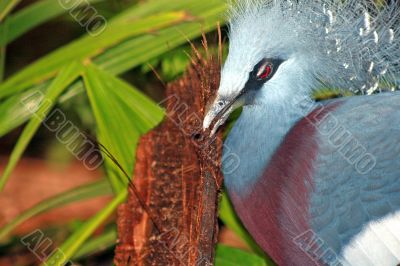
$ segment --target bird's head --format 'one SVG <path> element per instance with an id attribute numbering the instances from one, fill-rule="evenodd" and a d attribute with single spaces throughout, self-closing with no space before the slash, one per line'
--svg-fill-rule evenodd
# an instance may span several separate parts
<path id="1" fill-rule="evenodd" d="M 297 23 L 295 19 L 283 21 L 283 15 L 279 7 L 275 5 L 265 6 L 259 1 L 244 1 L 240 6 L 232 6 L 229 33 L 230 44 L 228 57 L 222 69 L 220 85 L 216 97 L 210 106 L 203 123 L 204 129 L 209 128 L 215 121 L 212 134 L 225 122 L 231 112 L 241 106 L 249 106 L 261 104 L 267 99 L 276 101 L 283 100 L 293 94 L 295 89 L 300 93 L 297 86 L 300 80 L 310 82 L 312 75 L 308 75 L 312 69 L 308 67 L 312 59 L 308 52 L 304 51 L 304 46 L 292 43 L 296 41 L 293 34 Z M 301 93 L 307 93 L 304 89 Z"/>
<path id="2" fill-rule="evenodd" d="M 229 26 L 229 53 L 222 69 L 220 85 L 215 99 L 210 106 L 203 122 L 203 129 L 210 128 L 213 123 L 212 134 L 224 123 L 234 109 L 240 106 L 250 107 L 260 105 L 269 106 L 278 104 L 290 106 L 298 99 L 311 98 L 315 89 L 322 87 L 346 89 L 355 92 L 369 93 L 377 90 L 379 81 L 399 71 L 399 64 L 393 64 L 399 59 L 387 51 L 399 51 L 400 45 L 396 40 L 396 31 L 391 27 L 398 27 L 390 18 L 394 8 L 390 7 L 378 9 L 375 5 L 365 4 L 358 0 L 336 1 L 242 0 L 231 3 Z"/>

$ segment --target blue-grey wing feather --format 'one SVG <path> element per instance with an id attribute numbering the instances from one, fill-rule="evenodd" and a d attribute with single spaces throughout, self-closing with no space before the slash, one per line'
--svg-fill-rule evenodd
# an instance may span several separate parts
<path id="1" fill-rule="evenodd" d="M 352 97 L 336 100 L 340 105 L 318 126 L 319 132 L 319 155 L 315 164 L 316 168 L 313 179 L 315 184 L 311 198 L 310 206 L 311 226 L 326 244 L 339 255 L 343 249 L 356 235 L 360 233 L 365 225 L 400 210 L 400 93 L 387 93 L 370 96 Z M 358 152 L 354 152 L 354 157 L 346 145 L 359 146 Z M 356 160 L 361 160 L 363 155 L 366 160 L 367 167 Z"/>

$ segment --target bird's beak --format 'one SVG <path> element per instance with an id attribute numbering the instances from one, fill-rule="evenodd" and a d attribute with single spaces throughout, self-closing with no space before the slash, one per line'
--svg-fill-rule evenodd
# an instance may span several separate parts
<path id="1" fill-rule="evenodd" d="M 229 117 L 229 116 L 234 110 L 242 105 L 241 100 L 241 93 L 239 96 L 227 98 L 228 97 L 222 97 L 218 96 L 209 108 L 203 121 L 203 130 L 208 129 L 214 123 L 213 127 L 212 127 L 210 135 L 212 136 L 215 134 L 219 127 L 223 125 Z"/>

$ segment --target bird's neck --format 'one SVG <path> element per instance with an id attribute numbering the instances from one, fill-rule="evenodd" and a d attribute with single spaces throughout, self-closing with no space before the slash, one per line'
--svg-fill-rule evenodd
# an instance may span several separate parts
<path id="1" fill-rule="evenodd" d="M 284 102 L 272 101 L 267 100 L 258 104 L 244 107 L 243 112 L 229 135 L 224 147 L 224 157 L 229 159 L 229 155 L 238 157 L 238 165 L 234 166 L 223 161 L 223 170 L 225 177 L 225 182 L 228 189 L 234 189 L 236 193 L 245 193 L 247 188 L 252 187 L 260 177 L 277 149 L 281 144 L 287 134 L 296 123 L 310 113 L 314 108 L 316 104 L 308 97 L 294 97 Z"/>

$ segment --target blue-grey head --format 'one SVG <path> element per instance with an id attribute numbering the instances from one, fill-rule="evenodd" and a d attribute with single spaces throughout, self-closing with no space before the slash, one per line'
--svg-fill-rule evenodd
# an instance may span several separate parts
<path id="1" fill-rule="evenodd" d="M 322 87 L 346 89 L 354 92 L 371 93 L 378 89 L 379 80 L 392 79 L 392 73 L 398 73 L 399 64 L 394 64 L 400 51 L 399 42 L 395 41 L 399 26 L 389 19 L 397 9 L 392 6 L 381 8 L 373 5 L 371 0 L 363 2 L 354 0 L 343 1 L 339 0 L 313 1 L 267 0 L 244 0 L 231 3 L 229 15 L 229 54 L 222 69 L 220 86 L 217 95 L 204 120 L 203 127 L 208 128 L 214 123 L 212 134 L 224 123 L 234 109 L 240 106 L 248 107 L 286 105 L 293 105 L 297 99 L 311 99 L 315 89 Z M 393 56 L 387 52 L 392 51 Z"/>

